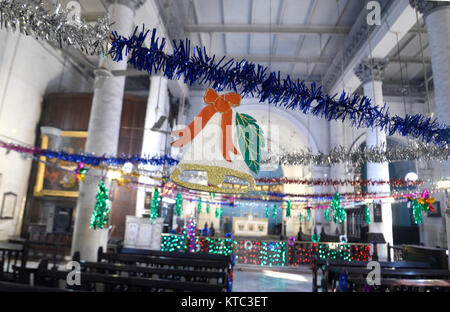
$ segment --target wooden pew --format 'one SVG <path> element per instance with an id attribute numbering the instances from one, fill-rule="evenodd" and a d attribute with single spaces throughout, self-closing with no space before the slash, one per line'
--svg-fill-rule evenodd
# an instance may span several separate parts
<path id="1" fill-rule="evenodd" d="M 224 287 L 220 285 L 216 285 L 194 282 L 188 282 L 157 279 L 151 279 L 139 277 L 125 277 L 114 274 L 104 274 L 85 272 L 80 272 L 81 285 L 68 286 L 66 282 L 69 271 L 48 270 L 46 262 L 42 260 L 35 274 L 35 284 L 39 286 L 62 288 L 86 291 L 120 292 L 139 291 L 151 292 L 168 291 L 185 291 L 208 292 L 220 292 L 224 291 Z"/>
<path id="2" fill-rule="evenodd" d="M 121 276 L 125 274 L 131 277 L 138 277 L 150 279 L 177 280 L 183 280 L 189 282 L 193 282 L 204 283 L 207 288 L 210 285 L 221 285 L 224 291 L 226 291 L 228 287 L 227 273 L 223 272 L 197 271 L 190 270 L 168 269 L 164 269 L 144 267 L 128 265 L 97 262 L 91 262 L 81 261 L 81 271 L 90 273 L 109 274 L 117 275 Z"/>
<path id="3" fill-rule="evenodd" d="M 229 264 L 227 260 L 214 260 L 201 258 L 190 258 L 174 256 L 171 255 L 165 256 L 137 255 L 133 254 L 124 254 L 104 253 L 101 246 L 98 251 L 98 255 L 97 262 L 105 261 L 109 263 L 117 263 L 137 265 L 143 265 L 148 267 L 181 269 L 194 270 L 216 271 L 221 272 L 229 272 L 230 268 Z M 73 258 L 77 260 L 77 257 Z"/>
<path id="4" fill-rule="evenodd" d="M 28 252 L 28 248 L 27 244 L 16 244 L 10 243 L 0 242 L 0 266 L 1 264 L 0 273 L 0 280 L 5 281 L 13 281 L 16 277 L 13 272 L 13 266 L 17 266 L 18 262 L 20 261 L 22 267 L 26 267 L 27 258 Z"/>
<path id="5" fill-rule="evenodd" d="M 225 255 L 204 254 L 194 253 L 169 252 L 165 251 L 149 250 L 144 249 L 126 248 L 122 248 L 119 253 L 124 254 L 144 255 L 161 257 L 178 258 L 195 259 L 208 260 L 227 261 L 233 267 L 233 259 L 232 255 L 225 256 Z"/>
<path id="6" fill-rule="evenodd" d="M 149 251 L 149 254 L 127 254 L 121 253 L 117 254 L 111 253 L 104 253 L 102 247 L 99 247 L 98 251 L 97 262 L 117 263 L 129 265 L 133 265 L 164 269 L 170 269 L 194 271 L 201 272 L 199 271 L 220 272 L 225 273 L 225 280 L 228 286 L 228 291 L 231 291 L 233 279 L 232 267 L 233 265 L 232 258 L 228 256 L 218 255 L 188 254 L 179 254 L 156 251 Z M 80 261 L 79 253 L 75 253 L 73 259 L 75 261 Z M 202 277 L 200 273 L 198 277 Z"/>
<path id="7" fill-rule="evenodd" d="M 24 284 L 9 282 L 0 281 L 0 291 L 1 293 L 6 292 L 69 292 L 73 290 L 66 290 L 55 288 L 46 287 L 34 286 Z"/>
<path id="8" fill-rule="evenodd" d="M 318 260 L 316 257 L 312 266 L 313 272 L 313 291 L 316 292 L 320 288 L 324 291 L 337 288 L 340 274 L 344 273 L 348 280 L 352 280 L 355 286 L 359 289 L 367 284 L 366 276 L 373 269 L 367 269 L 367 262 L 361 261 L 345 262 L 341 260 Z M 380 268 L 381 280 L 400 279 L 420 279 L 424 278 L 431 279 L 450 279 L 450 271 L 446 270 L 436 269 L 431 263 L 417 262 L 380 262 Z M 317 284 L 317 270 L 322 269 L 322 283 L 321 288 Z M 364 284 L 357 284 L 360 282 L 364 282 Z"/>

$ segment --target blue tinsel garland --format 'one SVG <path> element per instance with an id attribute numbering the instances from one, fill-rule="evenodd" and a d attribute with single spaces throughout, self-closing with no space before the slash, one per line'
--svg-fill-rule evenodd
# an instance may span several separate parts
<path id="1" fill-rule="evenodd" d="M 207 85 L 218 91 L 227 90 L 234 90 L 244 96 L 251 95 L 276 106 L 299 110 L 306 114 L 310 112 L 315 116 L 319 116 L 328 120 L 350 120 L 355 127 L 379 128 L 386 131 L 391 135 L 397 133 L 403 136 L 410 136 L 441 145 L 449 143 L 450 128 L 434 119 L 419 114 L 402 117 L 396 116 L 390 117 L 386 107 L 371 106 L 371 100 L 365 96 L 361 97 L 357 95 L 351 97 L 343 91 L 338 99 L 325 93 L 314 82 L 309 89 L 304 82 L 298 79 L 294 81 L 288 76 L 282 79 L 279 72 L 268 72 L 268 67 L 252 63 L 245 60 L 239 61 L 230 60 L 224 63 L 224 57 L 217 61 L 214 56 L 207 56 L 206 49 L 195 46 L 191 55 L 190 40 L 173 41 L 173 54 L 169 55 L 163 52 L 166 40 L 156 37 L 156 29 L 153 29 L 149 49 L 143 45 L 149 31 L 144 29 L 137 35 L 138 27 L 136 27 L 133 34 L 128 38 L 121 36 L 114 31 L 111 36 L 112 46 L 109 52 L 112 56 L 114 61 L 121 61 L 124 48 L 126 55 L 130 54 L 129 63 L 139 70 L 146 70 L 149 74 L 161 72 L 169 79 L 179 79 L 183 78 L 184 82 L 191 85 L 195 83 Z M 316 106 L 310 106 L 315 100 Z"/>

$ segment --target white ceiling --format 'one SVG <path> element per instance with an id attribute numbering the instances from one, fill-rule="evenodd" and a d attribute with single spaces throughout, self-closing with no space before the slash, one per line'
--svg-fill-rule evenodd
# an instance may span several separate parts
<path id="1" fill-rule="evenodd" d="M 185 34 L 195 45 L 204 46 L 210 55 L 233 57 L 240 59 L 245 58 L 250 61 L 269 66 L 273 71 L 280 71 L 282 75 L 287 75 L 304 80 L 321 82 L 322 78 L 330 67 L 331 60 L 341 51 L 345 37 L 358 17 L 365 8 L 365 1 L 359 0 L 146 0 L 156 2 L 163 20 L 181 20 L 185 28 L 177 31 L 169 28 L 180 27 L 179 24 L 167 23 L 166 27 L 171 34 Z M 416 86 L 424 82 L 424 66 L 422 62 L 422 50 L 419 43 L 419 32 L 411 32 L 398 42 L 401 60 L 399 64 L 397 48 L 390 52 L 390 61 L 386 69 L 385 78 L 386 82 L 403 85 L 411 84 Z M 80 0 L 83 16 L 88 20 L 95 20 L 97 16 L 106 13 L 107 0 Z M 420 33 L 427 76 L 432 77 L 429 59 L 428 40 L 426 33 Z M 307 34 L 299 34 L 296 29 L 304 30 L 312 28 L 314 32 Z M 330 34 L 326 32 L 342 30 L 344 34 Z M 59 0 L 64 6 L 70 0 Z M 316 29 L 322 29 L 322 35 Z M 232 30 L 223 28 L 229 26 Z"/>

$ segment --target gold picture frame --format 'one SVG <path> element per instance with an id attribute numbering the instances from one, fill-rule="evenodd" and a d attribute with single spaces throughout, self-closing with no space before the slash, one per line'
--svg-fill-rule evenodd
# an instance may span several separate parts
<path id="1" fill-rule="evenodd" d="M 42 161 L 46 161 L 46 157 L 41 155 L 37 171 L 36 181 L 34 189 L 34 196 L 39 197 L 45 196 L 62 197 L 67 197 L 76 198 L 80 195 L 78 191 L 54 190 L 44 188 L 44 178 L 46 170 L 46 164 Z M 87 131 L 61 131 L 60 137 L 73 138 L 87 138 Z M 45 135 L 41 135 L 41 149 L 49 149 L 49 138 Z"/>

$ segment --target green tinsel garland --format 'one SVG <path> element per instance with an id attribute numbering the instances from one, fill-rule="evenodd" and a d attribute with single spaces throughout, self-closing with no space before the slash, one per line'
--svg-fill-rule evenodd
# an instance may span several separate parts
<path id="1" fill-rule="evenodd" d="M 98 186 L 98 191 L 96 197 L 96 201 L 90 223 L 90 228 L 97 229 L 102 229 L 107 225 L 110 211 L 108 193 L 108 191 L 102 180 Z"/>
<path id="2" fill-rule="evenodd" d="M 175 210 L 175 214 L 176 216 L 180 216 L 181 214 L 181 212 L 183 200 L 181 193 L 178 193 L 176 197 Z"/>
<path id="3" fill-rule="evenodd" d="M 307 215 L 306 220 L 309 221 L 310 221 L 310 216 L 311 210 L 309 207 L 307 210 Z"/>
<path id="4" fill-rule="evenodd" d="M 299 221 L 302 222 L 302 214 L 300 211 L 299 217 Z"/>
<path id="5" fill-rule="evenodd" d="M 269 208 L 270 207 L 266 206 L 265 213 L 265 217 L 268 218 L 269 218 Z"/>
<path id="6" fill-rule="evenodd" d="M 290 218 L 291 214 L 291 202 L 289 199 L 286 204 L 286 218 Z"/>
<path id="7" fill-rule="evenodd" d="M 158 189 L 155 189 L 152 199 L 150 211 L 150 219 L 153 220 L 157 218 L 158 217 L 159 199 L 159 193 Z"/>
<path id="8" fill-rule="evenodd" d="M 329 209 L 325 209 L 324 213 L 324 217 L 327 222 L 329 222 Z"/>
<path id="9" fill-rule="evenodd" d="M 364 210 L 364 214 L 365 222 L 368 224 L 370 224 L 371 221 L 370 216 L 370 210 L 368 206 L 365 206 Z"/>
<path id="10" fill-rule="evenodd" d="M 210 210 L 210 204 L 208 203 L 207 202 L 206 213 L 209 214 Z"/>
<path id="11" fill-rule="evenodd" d="M 340 224 L 345 221 L 346 215 L 345 209 L 341 206 L 340 201 L 340 196 L 338 192 L 336 192 L 333 198 L 331 205 L 332 216 L 333 220 L 336 224 Z"/>
<path id="12" fill-rule="evenodd" d="M 215 217 L 218 218 L 219 216 L 219 209 L 217 206 L 215 212 Z"/>
<path id="13" fill-rule="evenodd" d="M 201 197 L 199 197 L 198 202 L 198 207 L 197 205 L 198 210 L 198 214 L 202 213 L 201 212 L 201 207 L 202 209 L 201 203 L 202 205 L 202 201 Z"/>
<path id="14" fill-rule="evenodd" d="M 277 217 L 277 208 L 275 203 L 273 206 L 272 214 L 272 218 L 275 220 Z"/>

